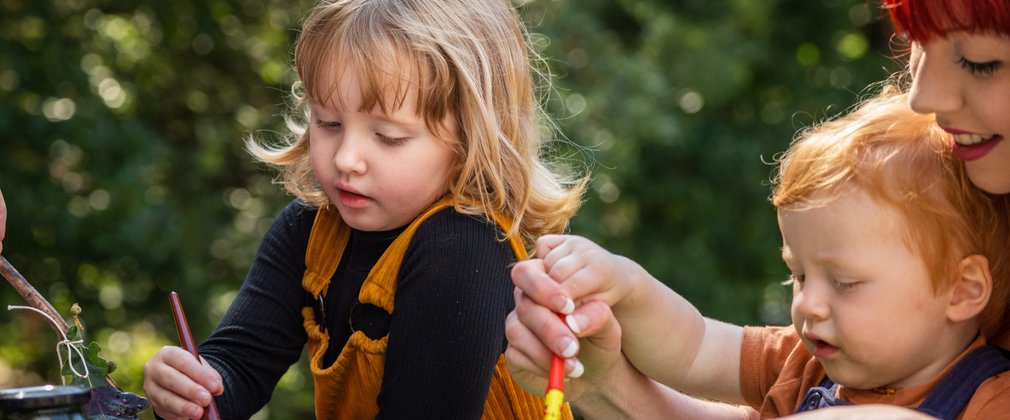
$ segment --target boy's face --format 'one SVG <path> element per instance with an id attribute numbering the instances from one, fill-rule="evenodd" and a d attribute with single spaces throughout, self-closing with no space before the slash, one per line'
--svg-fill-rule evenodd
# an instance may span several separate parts
<path id="1" fill-rule="evenodd" d="M 951 341 L 952 328 L 946 317 L 946 304 L 943 295 L 934 296 L 926 266 L 920 255 L 905 243 L 905 225 L 902 216 L 890 206 L 878 202 L 860 188 L 851 188 L 836 199 L 821 207 L 803 210 L 779 209 L 779 223 L 783 238 L 783 257 L 791 271 L 793 283 L 792 322 L 808 351 L 820 361 L 829 377 L 836 382 L 855 389 L 871 389 L 884 386 L 895 387 L 927 382 L 940 372 L 955 355 L 935 344 L 944 340 Z"/>
<path id="2" fill-rule="evenodd" d="M 346 68 L 341 79 L 335 85 L 329 80 L 323 80 L 324 85 L 336 86 L 333 97 L 312 105 L 308 131 L 310 155 L 313 169 L 322 189 L 339 211 L 344 221 L 353 228 L 366 231 L 383 231 L 405 226 L 431 204 L 447 193 L 449 172 L 454 161 L 454 153 L 451 147 L 429 130 L 422 117 L 416 113 L 417 88 L 410 89 L 401 107 L 386 115 L 378 107 L 368 112 L 360 112 L 361 90 L 354 70 Z M 449 114 L 443 123 L 450 135 L 458 136 L 453 117 Z"/>

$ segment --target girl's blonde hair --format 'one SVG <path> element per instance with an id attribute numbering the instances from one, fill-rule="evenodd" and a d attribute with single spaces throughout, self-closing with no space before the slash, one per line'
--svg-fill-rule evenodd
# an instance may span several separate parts
<path id="1" fill-rule="evenodd" d="M 919 252 L 926 263 L 935 294 L 950 289 L 957 274 L 959 261 L 964 257 L 977 254 L 988 258 L 993 281 L 991 298 L 979 318 L 983 333 L 990 339 L 1000 330 L 999 325 L 1005 321 L 1010 285 L 1008 208 L 1005 198 L 992 196 L 972 185 L 966 174 L 963 162 L 952 156 L 950 136 L 934 123 L 932 115 L 913 113 L 908 103 L 908 96 L 892 81 L 884 86 L 877 96 L 864 102 L 850 113 L 800 132 L 788 150 L 778 159 L 779 167 L 774 177 L 771 200 L 778 209 L 803 209 L 823 206 L 854 188 L 862 188 L 882 203 L 892 206 L 905 219 L 906 245 Z"/>
<path id="2" fill-rule="evenodd" d="M 329 202 L 317 184 L 308 155 L 308 101 L 322 103 L 330 98 L 343 71 L 355 71 L 361 86 L 362 111 L 378 108 L 387 113 L 401 106 L 410 89 L 418 89 L 417 110 L 431 131 L 452 145 L 457 160 L 450 172 L 448 189 L 458 212 L 483 215 L 500 214 L 512 220 L 511 235 L 519 235 L 527 245 L 545 233 L 561 233 L 580 205 L 586 179 L 557 174 L 541 159 L 547 142 L 558 133 L 543 111 L 534 77 L 534 66 L 543 63 L 529 45 L 528 36 L 515 11 L 503 0 L 323 0 L 306 19 L 295 48 L 294 65 L 300 80 L 293 89 L 297 118 L 288 118 L 292 133 L 287 144 L 274 148 L 250 141 L 247 146 L 256 158 L 280 168 L 286 190 L 312 205 L 325 206 Z M 441 121 L 452 114 L 459 129 L 459 142 L 452 141 Z M 540 72 L 547 90 L 550 81 L 546 71 Z"/>

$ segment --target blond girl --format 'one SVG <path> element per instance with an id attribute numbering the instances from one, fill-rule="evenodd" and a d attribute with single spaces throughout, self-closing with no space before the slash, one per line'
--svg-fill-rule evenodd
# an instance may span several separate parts
<path id="1" fill-rule="evenodd" d="M 315 387 L 315 411 L 318 418 L 542 418 L 542 402 L 515 385 L 504 365 L 504 320 L 513 305 L 509 266 L 522 257 L 534 237 L 562 231 L 580 204 L 584 182 L 557 174 L 540 157 L 551 130 L 540 107 L 527 35 L 514 10 L 501 0 L 338 0 L 319 3 L 305 21 L 295 49 L 294 66 L 301 82 L 294 89 L 297 106 L 290 141 L 277 147 L 250 141 L 249 150 L 260 160 L 280 168 L 285 188 L 295 197 L 266 234 L 248 276 L 214 334 L 200 346 L 201 364 L 177 347 L 163 347 L 145 366 L 145 389 L 157 413 L 164 418 L 200 418 L 213 395 L 225 418 L 247 418 L 267 403 L 278 380 L 307 348 Z"/>

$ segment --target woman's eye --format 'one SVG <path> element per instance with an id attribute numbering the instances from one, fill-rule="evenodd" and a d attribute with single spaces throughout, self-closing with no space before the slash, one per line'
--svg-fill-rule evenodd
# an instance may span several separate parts
<path id="1" fill-rule="evenodd" d="M 325 121 L 317 119 L 316 122 L 317 127 L 325 129 L 331 129 L 338 128 L 341 126 L 340 122 L 332 121 Z"/>
<path id="2" fill-rule="evenodd" d="M 982 63 L 973 62 L 968 60 L 964 57 L 962 57 L 958 60 L 958 64 L 963 68 L 973 74 L 980 76 L 990 76 L 1002 67 L 1003 63 L 999 61 L 993 61 Z"/>

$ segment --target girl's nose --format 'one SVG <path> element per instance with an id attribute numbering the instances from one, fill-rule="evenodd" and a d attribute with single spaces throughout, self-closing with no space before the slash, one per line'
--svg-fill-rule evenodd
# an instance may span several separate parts
<path id="1" fill-rule="evenodd" d="M 931 113 L 944 114 L 958 112 L 963 106 L 959 76 L 963 73 L 958 64 L 941 45 L 921 45 L 915 44 L 912 49 L 910 60 L 910 70 L 912 78 L 912 85 L 909 95 L 910 106 L 917 112 L 926 114 Z M 931 43 L 942 43 L 950 41 L 936 40 Z"/>
<path id="2" fill-rule="evenodd" d="M 367 142 L 361 135 L 350 133 L 349 130 L 342 134 L 340 141 L 333 158 L 334 164 L 338 171 L 342 173 L 363 173 L 367 167 L 365 158 Z"/>

